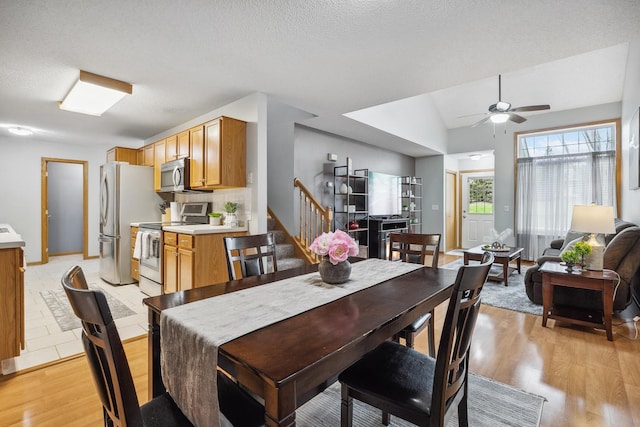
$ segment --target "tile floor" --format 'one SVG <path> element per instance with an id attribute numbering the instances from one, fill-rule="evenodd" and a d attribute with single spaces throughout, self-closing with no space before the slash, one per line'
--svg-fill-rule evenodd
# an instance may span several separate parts
<path id="1" fill-rule="evenodd" d="M 89 286 L 99 287 L 121 301 L 137 314 L 119 319 L 115 321 L 122 340 L 146 334 L 148 326 L 146 309 L 142 302 L 146 295 L 139 291 L 137 285 L 112 286 L 99 278 L 99 259 L 83 260 L 81 255 L 69 255 L 64 256 L 51 257 L 48 264 L 27 267 L 25 273 L 25 337 L 26 345 L 20 356 L 1 361 L 2 374 L 8 374 L 80 353 L 84 351 L 80 340 L 81 328 L 63 332 L 59 327 L 40 294 L 41 290 L 61 289 L 60 279 L 65 271 L 73 265 L 81 265 Z"/>

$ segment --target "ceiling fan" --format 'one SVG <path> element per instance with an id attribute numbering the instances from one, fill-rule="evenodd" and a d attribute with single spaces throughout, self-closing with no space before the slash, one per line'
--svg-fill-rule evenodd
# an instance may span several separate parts
<path id="1" fill-rule="evenodd" d="M 526 122 L 526 118 L 520 115 L 514 113 L 519 112 L 546 110 L 550 109 L 550 105 L 534 105 L 512 108 L 510 103 L 501 100 L 501 75 L 498 76 L 499 82 L 499 93 L 498 102 L 489 106 L 488 113 L 479 113 L 487 116 L 472 125 L 471 127 L 475 127 L 488 121 L 490 121 L 495 124 L 499 123 L 503 123 L 509 120 L 518 123 Z"/>

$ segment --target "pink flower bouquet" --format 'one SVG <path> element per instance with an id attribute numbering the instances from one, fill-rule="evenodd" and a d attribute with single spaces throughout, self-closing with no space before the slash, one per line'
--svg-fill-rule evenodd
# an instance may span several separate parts
<path id="1" fill-rule="evenodd" d="M 334 265 L 347 260 L 349 256 L 356 256 L 359 252 L 359 248 L 354 239 L 349 236 L 345 231 L 337 230 L 333 232 L 323 233 L 315 239 L 309 247 L 310 250 L 320 256 L 328 256 L 330 262 Z"/>

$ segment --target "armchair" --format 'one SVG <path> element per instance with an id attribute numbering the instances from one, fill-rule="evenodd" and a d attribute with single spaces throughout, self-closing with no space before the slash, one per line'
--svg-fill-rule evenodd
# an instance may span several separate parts
<path id="1" fill-rule="evenodd" d="M 628 222 L 616 220 L 617 234 L 606 237 L 603 265 L 605 269 L 616 271 L 620 277 L 620 282 L 615 292 L 613 308 L 617 311 L 622 310 L 628 306 L 631 301 L 632 290 L 640 288 L 640 228 Z M 567 288 L 555 288 L 554 293 L 554 303 L 566 305 L 578 308 L 593 309 L 602 307 L 601 296 L 593 291 Z M 544 255 L 537 260 L 535 265 L 529 268 L 525 275 L 525 289 L 530 300 L 536 304 L 542 304 L 542 275 L 539 271 L 539 267 L 547 260 L 560 261 L 559 256 Z"/>

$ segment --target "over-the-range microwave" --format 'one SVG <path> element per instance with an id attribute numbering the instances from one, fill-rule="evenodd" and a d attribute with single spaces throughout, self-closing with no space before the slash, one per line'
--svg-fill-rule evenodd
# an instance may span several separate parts
<path id="1" fill-rule="evenodd" d="M 183 158 L 167 162 L 161 165 L 161 187 L 160 191 L 165 192 L 181 192 L 190 190 L 190 162 L 189 158 Z"/>

